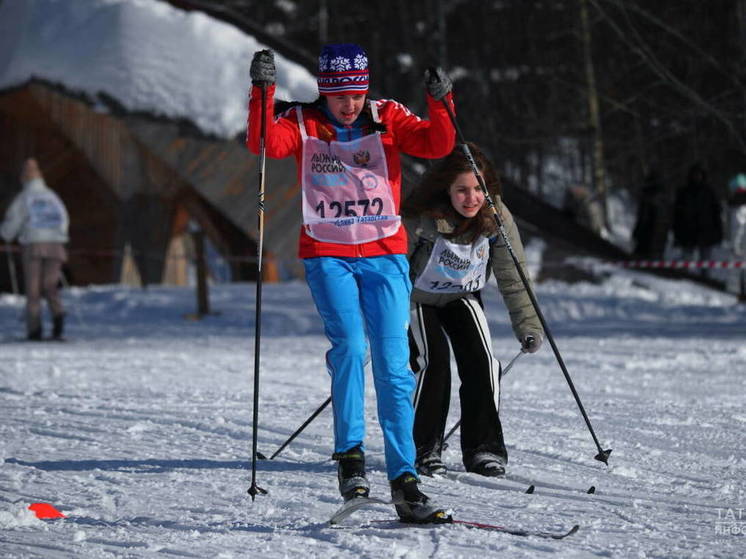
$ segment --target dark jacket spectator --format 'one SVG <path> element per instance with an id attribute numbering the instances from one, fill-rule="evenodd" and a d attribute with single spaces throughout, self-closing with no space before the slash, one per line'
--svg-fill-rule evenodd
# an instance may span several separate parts
<path id="1" fill-rule="evenodd" d="M 634 253 L 636 257 L 644 259 L 659 259 L 663 257 L 670 225 L 670 198 L 662 181 L 659 174 L 656 170 L 651 170 L 646 177 L 641 190 L 635 226 L 632 234 L 634 241 Z"/>
<path id="2" fill-rule="evenodd" d="M 740 173 L 733 178 L 729 184 L 731 193 L 728 203 L 730 210 L 730 238 L 732 254 L 734 260 L 742 260 L 746 255 L 746 174 Z M 729 281 L 736 284 L 735 291 L 738 295 L 739 301 L 746 302 L 746 269 L 742 269 L 729 275 Z"/>
<path id="3" fill-rule="evenodd" d="M 699 258 L 707 258 L 711 248 L 723 241 L 723 228 L 721 216 L 721 204 L 713 188 L 709 183 L 704 168 L 698 164 L 694 164 L 690 169 L 687 183 L 677 190 L 674 207 L 674 218 L 673 227 L 675 244 L 691 254 L 696 248 L 699 252 Z"/>

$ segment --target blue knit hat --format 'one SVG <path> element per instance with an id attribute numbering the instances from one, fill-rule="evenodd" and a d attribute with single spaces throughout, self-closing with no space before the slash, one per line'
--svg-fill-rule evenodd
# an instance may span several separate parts
<path id="1" fill-rule="evenodd" d="M 318 82 L 319 92 L 324 95 L 367 94 L 369 83 L 368 60 L 367 55 L 361 47 L 355 44 L 347 43 L 345 44 L 329 44 L 324 46 L 319 57 L 319 69 Z"/>

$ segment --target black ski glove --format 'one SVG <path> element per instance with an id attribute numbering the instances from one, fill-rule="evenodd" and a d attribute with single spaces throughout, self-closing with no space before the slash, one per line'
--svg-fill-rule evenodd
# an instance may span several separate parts
<path id="1" fill-rule="evenodd" d="M 435 100 L 442 100 L 452 89 L 452 83 L 450 79 L 441 68 L 435 68 L 431 67 L 426 70 L 425 75 L 425 85 L 428 92 Z"/>
<path id="2" fill-rule="evenodd" d="M 258 86 L 267 85 L 271 85 L 275 83 L 276 71 L 273 52 L 269 49 L 257 51 L 253 56 L 250 68 L 250 76 L 253 84 Z"/>
<path id="3" fill-rule="evenodd" d="M 542 334 L 538 333 L 530 333 L 524 336 L 523 336 L 521 341 L 522 351 L 528 353 L 534 353 L 538 351 L 541 346 L 543 342 L 543 338 Z"/>

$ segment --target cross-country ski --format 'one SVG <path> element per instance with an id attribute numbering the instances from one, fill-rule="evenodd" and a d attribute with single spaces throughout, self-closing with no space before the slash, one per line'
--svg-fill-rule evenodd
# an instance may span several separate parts
<path id="1" fill-rule="evenodd" d="M 363 508 L 367 508 L 371 505 L 391 505 L 395 504 L 391 501 L 369 497 L 353 497 L 344 503 L 329 519 L 329 524 L 332 525 L 338 524 L 355 512 Z"/>
<path id="2" fill-rule="evenodd" d="M 452 523 L 457 525 L 464 526 L 468 528 L 479 529 L 490 531 L 501 532 L 512 535 L 526 537 L 533 537 L 560 540 L 574 534 L 579 530 L 580 526 L 576 524 L 571 528 L 564 532 L 555 532 L 517 528 L 511 528 L 503 526 L 479 522 L 467 521 L 453 518 Z"/>
<path id="3" fill-rule="evenodd" d="M 381 520 L 368 521 L 372 526 L 389 528 L 418 526 L 422 527 L 446 525 L 456 525 L 468 528 L 500 532 L 517 536 L 527 536 L 560 540 L 578 531 L 579 525 L 575 525 L 566 532 L 553 532 L 520 528 L 514 528 L 489 523 L 470 521 L 454 518 L 450 518 L 446 520 L 435 522 L 411 523 L 399 521 L 392 522 Z M 393 505 L 393 502 L 369 497 L 356 497 L 345 502 L 332 516 L 329 521 L 329 525 L 337 525 L 341 523 L 357 511 L 369 508 L 373 505 Z"/>

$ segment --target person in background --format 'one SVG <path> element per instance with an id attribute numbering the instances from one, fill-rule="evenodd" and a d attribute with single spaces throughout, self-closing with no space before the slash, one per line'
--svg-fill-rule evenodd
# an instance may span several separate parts
<path id="1" fill-rule="evenodd" d="M 731 248 L 734 259 L 739 260 L 743 260 L 746 256 L 746 174 L 740 173 L 729 182 L 730 196 L 728 202 L 730 210 L 730 240 Z M 746 269 L 731 272 L 737 283 L 736 290 L 739 302 L 746 302 Z"/>
<path id="2" fill-rule="evenodd" d="M 339 491 L 345 500 L 369 494 L 365 470 L 364 364 L 369 344 L 380 425 L 383 432 L 387 472 L 399 519 L 410 522 L 444 522 L 451 518 L 418 489 L 412 433 L 414 377 L 408 365 L 409 358 L 407 332 L 410 283 L 406 256 L 408 239 L 399 214 L 401 182 L 400 152 L 427 159 L 446 156 L 454 145 L 455 131 L 442 100 L 452 105 L 451 82 L 440 69 L 427 73 L 426 84 L 429 120 L 421 119 L 396 101 L 368 99 L 369 74 L 367 53 L 355 43 L 326 44 L 320 53 L 318 83 L 320 96 L 314 103 L 293 103 L 279 115 L 274 114 L 275 68 L 272 51 L 258 51 L 253 57 L 250 72 L 253 85 L 249 105 L 247 148 L 259 154 L 261 129 L 261 88 L 266 87 L 266 154 L 273 158 L 295 157 L 301 186 L 303 223 L 300 234 L 299 255 L 305 266 L 306 279 L 331 345 L 326 357 L 330 376 L 334 419 L 334 459 L 338 460 Z"/>
<path id="3" fill-rule="evenodd" d="M 670 201 L 660 175 L 656 169 L 651 169 L 645 178 L 640 194 L 635 224 L 632 235 L 634 240 L 634 256 L 641 259 L 652 260 L 657 260 L 663 257 L 666 245 L 670 223 Z"/>
<path id="4" fill-rule="evenodd" d="M 480 294 L 492 272 L 508 310 L 513 329 L 523 351 L 533 353 L 543 344 L 543 329 L 504 240 L 498 231 L 492 211 L 486 203 L 484 194 L 461 147 L 457 147 L 452 153 L 429 170 L 404 205 L 405 222 L 411 234 L 410 273 L 414 287 L 411 298 L 410 343 L 410 364 L 417 377 L 414 434 L 419 472 L 426 475 L 443 474 L 446 470 L 441 455 L 450 399 L 451 376 L 449 342 L 454 354 L 460 379 L 461 445 L 463 463 L 467 471 L 486 476 L 503 476 L 508 459 L 499 414 L 501 365 L 493 357 L 490 333 Z M 500 181 L 492 164 L 476 145 L 468 144 L 498 210 L 519 263 L 525 269 L 525 257 L 519 233 L 511 214 L 500 198 Z"/>
<path id="5" fill-rule="evenodd" d="M 673 222 L 674 244 L 682 248 L 684 260 L 710 260 L 712 249 L 723 240 L 723 227 L 721 215 L 721 205 L 715 190 L 708 181 L 705 170 L 701 164 L 694 164 L 689 170 L 687 183 L 677 190 L 674 203 Z"/>
<path id="6" fill-rule="evenodd" d="M 69 217 L 64 203 L 46 184 L 35 158 L 29 158 L 24 164 L 21 176 L 22 190 L 12 202 L 0 227 L 0 233 L 7 243 L 18 237 L 22 249 L 26 299 L 26 320 L 27 340 L 41 341 L 43 337 L 41 299 L 45 297 L 52 315 L 52 339 L 63 340 L 65 314 L 58 288 L 62 266 L 67 258 L 65 244 L 68 240 Z"/>

